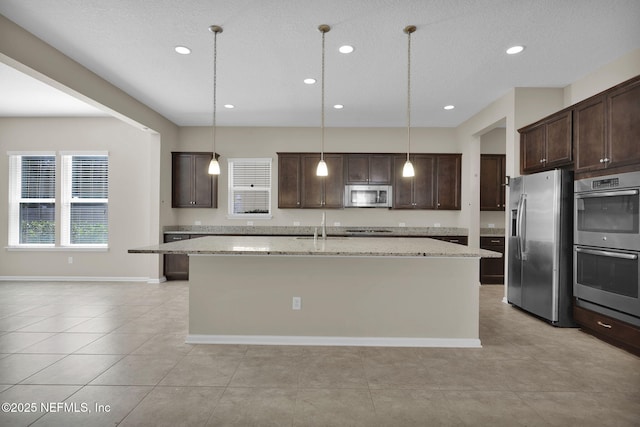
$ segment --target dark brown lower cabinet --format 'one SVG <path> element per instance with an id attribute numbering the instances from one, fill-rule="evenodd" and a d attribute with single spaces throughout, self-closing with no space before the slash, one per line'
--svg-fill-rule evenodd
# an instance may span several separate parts
<path id="1" fill-rule="evenodd" d="M 189 276 L 189 264 L 188 255 L 184 254 L 168 254 L 164 256 L 164 275 L 167 280 L 188 280 Z M 173 234 L 164 234 L 164 242 L 166 243 L 195 238 L 202 237 L 205 235 Z"/>
<path id="2" fill-rule="evenodd" d="M 574 305 L 574 319 L 583 331 L 591 334 L 602 340 L 640 356 L 640 328 L 599 313 Z"/>
<path id="3" fill-rule="evenodd" d="M 468 245 L 468 236 L 429 236 L 429 238 L 440 240 L 463 245 Z"/>
<path id="4" fill-rule="evenodd" d="M 500 258 L 481 258 L 480 265 L 480 284 L 504 284 L 504 273 L 505 261 L 504 257 L 505 249 L 505 237 L 480 237 L 480 248 L 496 252 L 500 252 L 504 255 Z"/>

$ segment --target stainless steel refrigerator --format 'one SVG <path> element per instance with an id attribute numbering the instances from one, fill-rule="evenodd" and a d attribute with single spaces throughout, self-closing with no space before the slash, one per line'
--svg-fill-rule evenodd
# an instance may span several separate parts
<path id="1" fill-rule="evenodd" d="M 554 326 L 567 327 L 575 326 L 572 319 L 572 291 L 573 199 L 573 177 L 571 172 L 558 169 L 514 178 L 509 181 L 509 199 L 508 270 L 508 302 L 549 322 Z"/>

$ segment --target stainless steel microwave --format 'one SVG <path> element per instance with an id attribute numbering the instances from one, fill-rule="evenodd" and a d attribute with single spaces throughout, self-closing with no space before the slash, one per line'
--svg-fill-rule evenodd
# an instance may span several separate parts
<path id="1" fill-rule="evenodd" d="M 392 206 L 392 186 L 388 185 L 346 185 L 344 195 L 344 207 L 378 207 L 387 208 Z"/>

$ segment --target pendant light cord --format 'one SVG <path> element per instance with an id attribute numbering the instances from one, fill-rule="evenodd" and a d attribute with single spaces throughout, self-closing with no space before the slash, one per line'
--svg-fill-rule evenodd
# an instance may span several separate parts
<path id="1" fill-rule="evenodd" d="M 217 104 L 216 100 L 217 90 L 217 39 L 218 31 L 214 31 L 214 38 L 213 61 L 213 119 L 212 132 L 213 154 L 215 160 L 216 132 L 216 108 Z"/>
<path id="2" fill-rule="evenodd" d="M 327 31 L 322 31 L 322 48 L 321 71 L 321 161 L 325 160 L 324 159 L 324 150 L 325 128 L 325 32 Z"/>
<path id="3" fill-rule="evenodd" d="M 412 31 L 407 31 L 408 39 L 407 64 L 408 62 L 407 73 L 407 132 L 408 142 L 407 161 L 409 161 L 410 154 L 411 140 L 411 83 L 411 35 Z"/>

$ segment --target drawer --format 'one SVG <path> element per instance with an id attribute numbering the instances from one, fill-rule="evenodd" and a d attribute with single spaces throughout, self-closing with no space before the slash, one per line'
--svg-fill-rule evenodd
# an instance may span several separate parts
<path id="1" fill-rule="evenodd" d="M 431 238 L 457 244 L 466 245 L 468 244 L 468 237 L 466 236 L 428 236 Z"/>
<path id="2" fill-rule="evenodd" d="M 186 240 L 190 238 L 190 234 L 165 234 L 164 237 L 164 241 L 165 243 L 177 241 Z"/>
<path id="3" fill-rule="evenodd" d="M 627 323 L 617 320 L 605 315 L 588 310 L 574 305 L 574 319 L 582 328 L 587 330 L 598 337 L 627 349 L 637 354 L 640 354 L 640 329 Z"/>
<path id="4" fill-rule="evenodd" d="M 491 246 L 492 247 L 496 246 L 500 247 L 504 247 L 505 243 L 505 238 L 503 237 L 480 237 L 480 247 L 483 248 Z"/>

